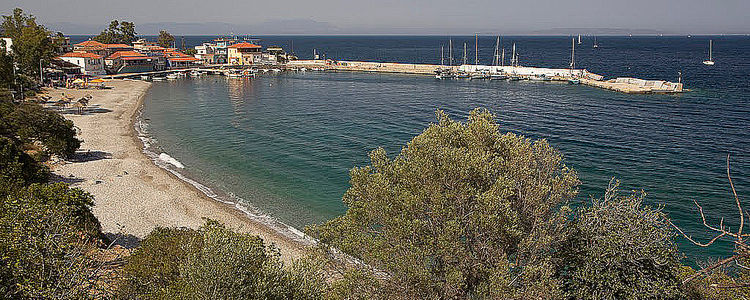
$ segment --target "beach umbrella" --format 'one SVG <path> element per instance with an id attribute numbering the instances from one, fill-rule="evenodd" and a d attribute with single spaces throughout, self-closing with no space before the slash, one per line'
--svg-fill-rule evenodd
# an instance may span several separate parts
<path id="1" fill-rule="evenodd" d="M 91 83 L 102 83 L 106 81 L 103 79 L 94 79 L 89 81 Z"/>
<path id="2" fill-rule="evenodd" d="M 71 83 L 84 83 L 84 80 L 83 80 L 79 78 L 77 79 L 76 79 Z"/>

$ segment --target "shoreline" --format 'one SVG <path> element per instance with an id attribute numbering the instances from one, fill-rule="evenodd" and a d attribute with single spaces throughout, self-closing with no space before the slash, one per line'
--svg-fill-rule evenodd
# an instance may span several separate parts
<path id="1" fill-rule="evenodd" d="M 60 89 L 47 91 L 53 98 L 63 93 L 74 98 L 89 94 L 94 97 L 91 102 L 97 107 L 83 115 L 64 113 L 65 118 L 71 120 L 80 129 L 79 136 L 83 142 L 75 158 L 55 166 L 52 170 L 58 181 L 63 181 L 92 194 L 95 198 L 93 210 L 102 225 L 103 232 L 110 236 L 119 236 L 127 243 L 135 244 L 156 227 L 187 227 L 195 229 L 203 224 L 203 217 L 214 219 L 237 231 L 258 235 L 268 244 L 274 244 L 282 254 L 282 260 L 287 262 L 304 255 L 313 243 L 303 238 L 297 240 L 283 234 L 278 228 L 254 219 L 235 205 L 210 197 L 202 190 L 179 176 L 172 171 L 160 166 L 144 152 L 145 146 L 136 127 L 150 83 L 139 81 L 114 80 L 106 84 L 115 88 L 107 90 L 74 90 Z"/>

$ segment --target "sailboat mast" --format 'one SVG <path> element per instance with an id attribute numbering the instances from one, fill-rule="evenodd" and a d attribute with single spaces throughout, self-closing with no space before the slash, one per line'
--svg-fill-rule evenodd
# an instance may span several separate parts
<path id="1" fill-rule="evenodd" d="M 452 47 L 452 39 L 449 39 L 449 65 L 452 66 L 453 64 Z"/>
<path id="2" fill-rule="evenodd" d="M 478 65 L 479 60 L 478 59 L 478 34 L 475 34 L 475 65 Z"/>
<path id="3" fill-rule="evenodd" d="M 504 66 L 505 54 L 505 49 L 503 46 L 502 51 L 501 62 L 501 66 Z"/>
<path id="4" fill-rule="evenodd" d="M 570 64 L 571 76 L 572 76 L 574 68 L 575 68 L 575 38 L 573 38 L 572 41 L 572 45 L 571 60 Z"/>
<path id="5" fill-rule="evenodd" d="M 440 63 L 442 67 L 444 64 L 444 47 L 445 46 L 441 45 L 441 63 Z"/>
<path id="6" fill-rule="evenodd" d="M 467 63 L 467 43 L 464 43 L 463 56 L 463 65 L 466 65 Z"/>
<path id="7" fill-rule="evenodd" d="M 512 53 L 511 63 L 515 68 L 517 65 L 516 48 L 516 44 L 514 43 L 513 42 Z"/>
<path id="8" fill-rule="evenodd" d="M 500 39 L 498 35 L 496 42 L 496 45 L 494 53 L 494 60 L 493 65 L 498 66 L 499 64 L 499 47 Z"/>
<path id="9" fill-rule="evenodd" d="M 713 61 L 712 56 L 712 40 L 710 40 L 709 55 L 709 61 Z"/>

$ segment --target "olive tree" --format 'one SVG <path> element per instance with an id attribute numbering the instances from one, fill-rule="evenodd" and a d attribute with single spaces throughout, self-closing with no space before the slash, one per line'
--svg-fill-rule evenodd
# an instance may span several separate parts
<path id="1" fill-rule="evenodd" d="M 624 197 L 618 194 L 619 181 L 612 181 L 602 199 L 592 199 L 591 205 L 580 208 L 571 222 L 572 232 L 569 236 L 569 242 L 562 248 L 560 261 L 562 265 L 560 273 L 564 280 L 568 297 L 575 299 L 678 299 L 683 298 L 679 279 L 682 267 L 680 261 L 683 257 L 675 241 L 676 234 L 665 215 L 660 209 L 643 204 L 645 193 L 638 191 Z"/>
<path id="2" fill-rule="evenodd" d="M 322 242 L 354 256 L 376 272 L 371 272 L 382 286 L 371 297 L 392 298 L 461 298 L 482 296 L 512 298 L 557 298 L 562 295 L 561 284 L 554 276 L 554 264 L 551 253 L 564 238 L 567 202 L 576 195 L 579 182 L 576 173 L 564 164 L 562 155 L 543 140 L 534 140 L 512 133 L 501 133 L 494 116 L 486 110 L 474 109 L 465 123 L 452 120 L 443 111 L 437 111 L 437 121 L 409 142 L 394 159 L 389 159 L 384 149 L 376 149 L 370 153 L 370 165 L 351 169 L 350 187 L 342 198 L 348 209 L 344 215 L 320 225 L 309 227 L 308 231 Z M 361 270 L 356 270 L 343 278 L 361 277 Z M 349 280 L 353 284 L 373 282 L 371 277 L 365 280 Z M 352 291 L 367 291 L 373 289 L 348 287 Z M 344 287 L 338 286 L 338 291 L 347 291 Z"/>

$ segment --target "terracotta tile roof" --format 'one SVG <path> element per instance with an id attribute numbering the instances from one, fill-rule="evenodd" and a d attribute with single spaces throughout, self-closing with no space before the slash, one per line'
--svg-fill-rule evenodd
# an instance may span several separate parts
<path id="1" fill-rule="evenodd" d="M 85 53 L 72 52 L 68 53 L 65 53 L 65 54 L 58 57 L 68 57 L 87 58 L 102 58 L 102 56 L 96 54 L 90 53 Z"/>
<path id="2" fill-rule="evenodd" d="M 133 48 L 132 46 L 125 44 L 106 44 L 104 45 L 108 48 Z"/>
<path id="3" fill-rule="evenodd" d="M 240 43 L 238 43 L 230 46 L 227 48 L 263 48 L 260 46 L 255 44 L 244 42 Z"/>
<path id="4" fill-rule="evenodd" d="M 126 61 L 135 60 L 144 60 L 151 59 L 151 57 L 147 56 L 131 56 L 129 57 L 122 57 L 121 59 Z"/>
<path id="5" fill-rule="evenodd" d="M 106 58 L 109 59 L 114 59 L 128 57 L 147 57 L 146 55 L 133 51 L 118 51 Z"/>
<path id="6" fill-rule="evenodd" d="M 198 61 L 199 59 L 189 56 L 185 56 L 187 57 L 172 57 L 168 58 L 168 60 L 173 61 L 181 62 L 182 61 Z"/>
<path id="7" fill-rule="evenodd" d="M 102 43 L 92 40 L 88 40 L 77 44 L 75 44 L 75 46 L 88 47 L 106 47 L 106 45 Z"/>

